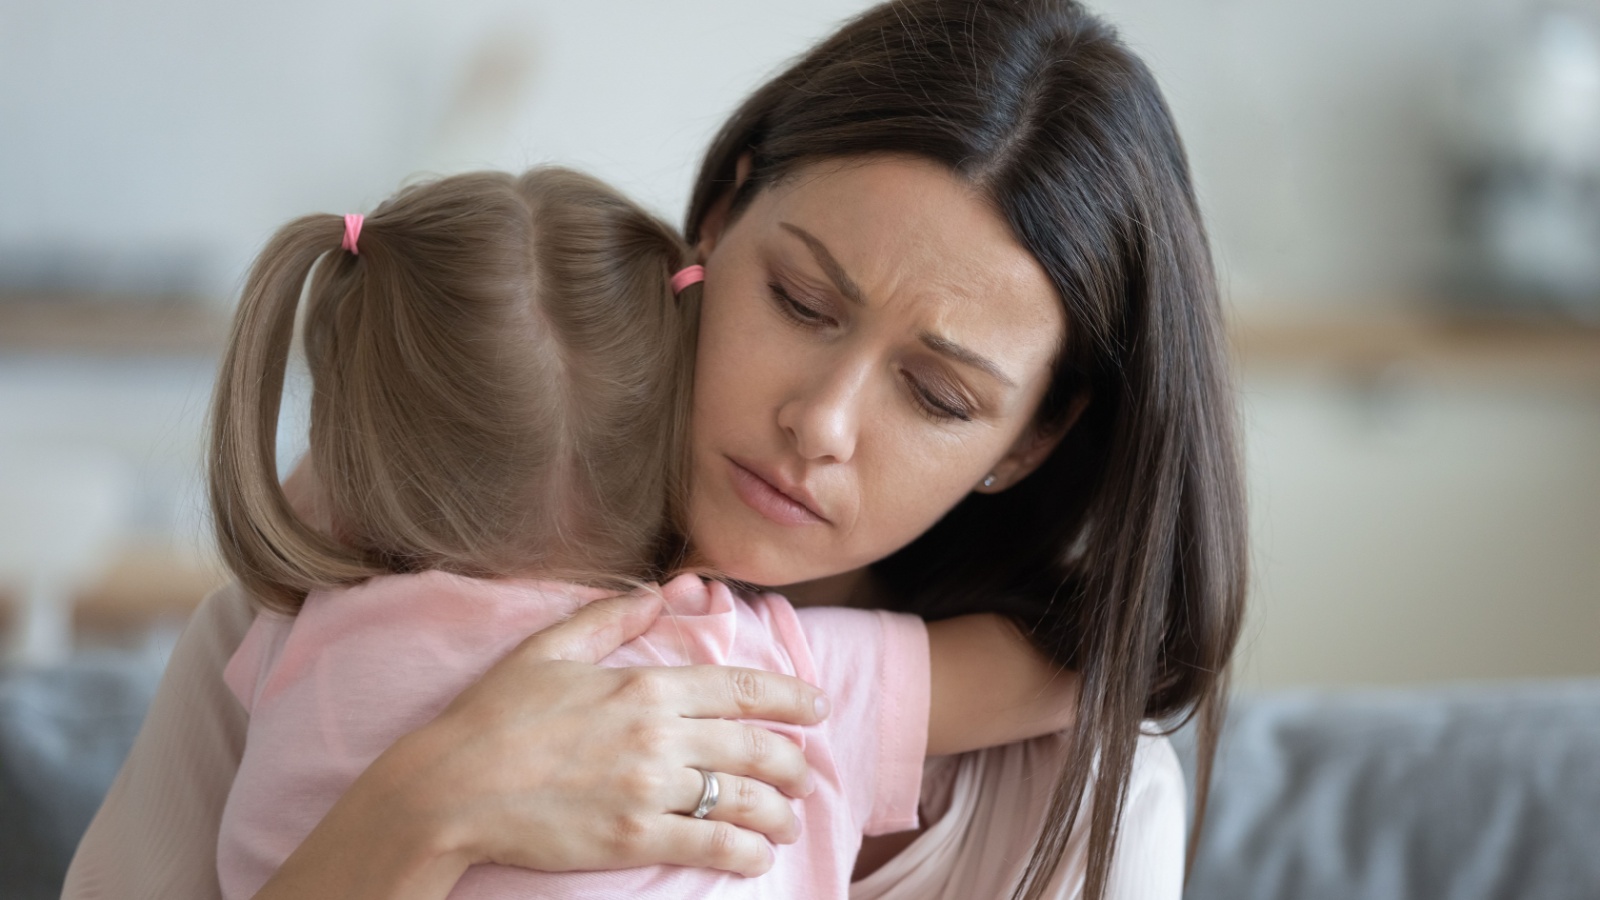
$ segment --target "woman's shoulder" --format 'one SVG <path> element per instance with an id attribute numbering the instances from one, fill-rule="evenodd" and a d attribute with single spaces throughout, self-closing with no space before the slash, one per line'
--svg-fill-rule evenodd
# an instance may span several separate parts
<path id="1" fill-rule="evenodd" d="M 199 898 L 220 897 L 215 862 L 215 839 L 222 812 L 243 751 L 246 729 L 245 713 L 224 684 L 222 670 L 249 630 L 257 612 L 249 594 L 235 581 L 215 590 L 198 606 L 175 647 L 166 672 L 138 736 L 111 789 L 82 840 L 68 872 L 62 894 L 66 898 L 165 896 Z"/>
<path id="2" fill-rule="evenodd" d="M 208 657 L 220 656 L 225 660 L 244 638 L 257 614 L 257 605 L 247 590 L 236 580 L 230 580 L 206 596 L 192 613 L 186 626 L 186 635 L 192 644 L 198 644 Z"/>
<path id="3" fill-rule="evenodd" d="M 1064 732 L 950 757 L 929 759 L 923 784 L 922 811 L 929 825 L 911 845 L 876 872 L 852 886 L 851 900 L 898 900 L 911 897 L 944 899 L 1009 896 L 1048 816 L 1053 792 L 1040 787 L 1054 782 L 1071 756 L 1071 736 Z M 1186 822 L 1183 772 L 1169 738 L 1155 733 L 1155 724 L 1146 722 L 1134 754 L 1127 798 L 1123 806 L 1117 850 L 1106 895 L 1147 900 L 1165 900 L 1181 895 Z M 1045 896 L 1055 898 L 1079 897 L 1087 868 L 1087 820 L 1079 820 Z"/>
<path id="4" fill-rule="evenodd" d="M 1157 820 L 1184 823 L 1187 809 L 1186 775 L 1172 742 L 1156 722 L 1143 722 L 1131 764 L 1121 826 L 1125 834 L 1130 828 L 1141 828 Z M 1024 781 L 1050 774 L 1058 774 L 1067 761 L 1071 746 L 1071 736 L 1068 731 L 1009 746 L 1007 770 L 1012 776 Z"/>
<path id="5" fill-rule="evenodd" d="M 1130 777 L 1129 790 L 1130 799 L 1138 792 L 1158 791 L 1175 796 L 1181 810 L 1186 804 L 1185 774 L 1171 739 L 1166 734 L 1155 731 L 1157 723 L 1147 722 L 1142 726 L 1147 730 L 1141 734 L 1134 756 Z"/>
<path id="6" fill-rule="evenodd" d="M 1182 846 L 1187 829 L 1188 792 L 1185 773 L 1171 740 L 1164 734 L 1154 732 L 1156 724 L 1146 722 L 1143 727 L 1153 730 L 1141 735 L 1133 759 L 1121 828 L 1124 835 L 1141 832 L 1152 848 L 1159 847 L 1168 855 L 1174 846 Z M 1147 848 L 1146 854 L 1157 851 Z"/>
<path id="7" fill-rule="evenodd" d="M 1158 722 L 1143 722 L 1130 768 L 1127 805 L 1131 805 L 1136 798 L 1143 796 L 1170 806 L 1175 801 L 1179 813 L 1187 806 L 1185 773 L 1171 739 L 1160 731 Z M 1017 771 L 1042 772 L 1058 772 L 1066 762 L 1071 748 L 1071 732 L 1062 732 L 1010 746 L 1018 760 L 1012 764 Z"/>
<path id="8" fill-rule="evenodd" d="M 1163 734 L 1152 733 L 1157 725 L 1146 722 L 1134 756 L 1119 829 L 1119 836 L 1107 884 L 1107 896 L 1138 898 L 1176 898 L 1182 894 L 1187 828 L 1187 795 L 1184 773 L 1170 739 Z"/>

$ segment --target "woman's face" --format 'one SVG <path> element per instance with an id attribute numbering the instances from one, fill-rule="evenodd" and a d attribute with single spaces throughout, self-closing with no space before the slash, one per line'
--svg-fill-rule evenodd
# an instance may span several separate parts
<path id="1" fill-rule="evenodd" d="M 699 560 L 743 581 L 778 587 L 849 572 L 887 556 L 923 533 L 971 490 L 1003 491 L 1041 463 L 1060 437 L 1033 428 L 1067 324 L 1046 273 L 981 195 L 942 165 L 912 157 L 875 156 L 813 164 L 763 191 L 730 223 L 713 213 L 700 248 L 706 265 L 694 398 L 690 532 Z"/>

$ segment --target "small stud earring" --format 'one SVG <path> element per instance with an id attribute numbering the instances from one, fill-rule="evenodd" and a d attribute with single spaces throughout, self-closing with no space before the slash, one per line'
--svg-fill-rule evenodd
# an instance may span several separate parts
<path id="1" fill-rule="evenodd" d="M 982 484 L 984 488 L 992 488 L 996 482 L 996 475 L 990 474 L 984 478 Z"/>

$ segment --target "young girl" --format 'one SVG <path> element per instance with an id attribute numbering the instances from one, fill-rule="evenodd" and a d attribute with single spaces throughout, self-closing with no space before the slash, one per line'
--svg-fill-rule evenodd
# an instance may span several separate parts
<path id="1" fill-rule="evenodd" d="M 245 290 L 216 395 L 210 463 L 213 511 L 226 563 L 266 608 L 227 667 L 227 682 L 251 715 L 245 752 L 223 816 L 217 866 L 226 898 L 252 897 L 360 773 L 395 739 L 427 722 L 518 642 L 596 597 L 666 575 L 685 554 L 678 524 L 695 324 L 675 295 L 695 288 L 687 249 L 671 229 L 594 180 L 565 170 L 539 169 L 520 176 L 486 172 L 449 178 L 405 190 L 368 217 L 307 216 L 280 230 L 258 261 Z M 1016 707 L 1071 710 L 1070 681 L 1045 696 L 988 696 L 980 709 L 944 709 L 936 720 L 962 723 L 929 731 L 930 703 L 958 703 L 929 693 L 942 659 L 992 646 L 997 634 L 1025 646 L 989 615 L 939 625 L 951 635 L 930 658 L 927 627 L 914 615 L 832 608 L 795 610 L 783 599 L 684 574 L 661 587 L 669 612 L 646 634 L 606 659 L 609 666 L 731 664 L 789 673 L 821 686 L 833 701 L 829 720 L 813 729 L 772 728 L 799 746 L 815 780 L 795 810 L 801 826 L 760 879 L 672 867 L 550 874 L 493 865 L 471 868 L 452 896 L 845 897 L 861 837 L 915 828 L 924 754 L 999 744 L 1061 728 L 1060 714 L 1035 718 L 1025 733 L 1016 730 Z M 301 295 L 306 296 L 305 345 L 314 388 L 310 444 L 316 528 L 296 515 L 275 477 L 276 424 L 292 329 Z M 701 796 L 684 814 L 714 814 L 723 783 L 716 774 L 685 770 Z"/>

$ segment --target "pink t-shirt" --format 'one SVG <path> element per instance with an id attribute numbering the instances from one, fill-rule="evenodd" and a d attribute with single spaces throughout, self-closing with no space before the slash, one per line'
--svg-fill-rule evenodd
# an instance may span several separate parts
<path id="1" fill-rule="evenodd" d="M 227 667 L 224 678 L 251 715 L 244 754 L 222 817 L 217 866 L 225 899 L 244 900 L 256 892 L 369 763 L 399 737 L 423 725 L 528 635 L 553 624 L 598 595 L 595 590 L 547 582 L 478 580 L 433 572 L 378 578 L 352 589 L 311 594 L 297 618 L 260 615 Z M 750 879 L 709 870 L 662 866 L 605 872 L 548 873 L 491 865 L 471 867 L 452 892 L 451 898 L 779 898 L 845 898 L 861 837 L 915 828 L 927 734 L 930 672 L 926 628 L 917 616 L 837 608 L 795 609 L 777 594 L 745 595 L 683 575 L 663 587 L 669 611 L 645 634 L 602 661 L 605 666 L 727 664 L 792 674 L 825 690 L 833 705 L 827 722 L 810 728 L 770 725 L 800 745 L 816 779 L 817 791 L 795 805 L 802 827 L 799 843 L 775 848 L 775 865 L 766 875 Z"/>

